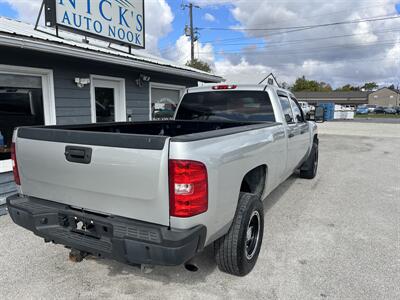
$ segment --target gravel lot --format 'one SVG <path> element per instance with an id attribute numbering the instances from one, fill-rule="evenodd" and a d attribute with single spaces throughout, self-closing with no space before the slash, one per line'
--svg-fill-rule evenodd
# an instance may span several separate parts
<path id="1" fill-rule="evenodd" d="M 89 259 L 77 264 L 68 261 L 68 251 L 62 247 L 46 244 L 39 238 L 13 224 L 8 216 L 0 217 L 0 299 L 48 298 L 93 299 L 103 298 L 124 299 L 138 298 L 155 299 L 366 299 L 400 299 L 400 125 L 380 124 L 348 123 L 335 123 L 321 124 L 320 171 L 318 177 L 312 181 L 303 180 L 293 176 L 267 198 L 265 205 L 265 234 L 259 260 L 253 272 L 245 278 L 238 278 L 221 273 L 214 264 L 210 248 L 197 258 L 200 270 L 194 273 L 188 272 L 182 266 L 170 268 L 158 267 L 150 274 L 142 274 L 139 269 L 107 260 Z"/>

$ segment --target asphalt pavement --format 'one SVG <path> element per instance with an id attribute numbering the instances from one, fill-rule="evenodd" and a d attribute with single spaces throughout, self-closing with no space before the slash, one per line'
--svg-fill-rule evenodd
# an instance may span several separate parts
<path id="1" fill-rule="evenodd" d="M 322 124 L 320 140 L 320 170 L 317 178 L 311 181 L 292 176 L 265 200 L 265 231 L 262 248 L 257 265 L 251 274 L 243 278 L 234 277 L 220 272 L 214 263 L 211 247 L 197 257 L 199 271 L 190 273 L 183 267 L 156 267 L 152 273 L 144 274 L 138 268 L 125 265 L 109 260 L 87 259 L 80 263 L 74 263 L 68 260 L 68 250 L 58 245 L 45 244 L 42 240 L 31 233 L 13 224 L 8 216 L 0 217 L 0 299 L 104 299 L 333 299 L 400 299 L 400 135 L 398 126 L 375 129 L 362 127 L 350 128 L 352 134 L 348 134 L 349 124 L 334 123 Z M 384 129 L 385 138 L 378 134 Z M 374 126 L 369 123 L 360 126 Z"/>

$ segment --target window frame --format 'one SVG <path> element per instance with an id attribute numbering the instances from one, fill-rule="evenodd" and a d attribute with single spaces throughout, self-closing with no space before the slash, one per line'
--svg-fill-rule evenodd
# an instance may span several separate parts
<path id="1" fill-rule="evenodd" d="M 55 101 L 54 80 L 53 69 L 47 69 L 27 67 L 20 66 L 8 65 L 0 64 L 0 74 L 10 75 L 20 75 L 37 77 L 41 77 L 42 87 L 41 85 L 42 91 L 43 103 L 44 125 L 56 125 L 56 110 Z M 11 160 L 2 160 L 0 163 L 0 173 L 12 172 L 12 165 Z"/>
<path id="2" fill-rule="evenodd" d="M 301 107 L 298 101 L 293 95 L 289 95 L 290 100 L 292 100 L 298 108 L 299 108 L 302 119 L 302 121 L 297 120 L 297 118 L 295 118 L 295 116 L 292 105 L 291 101 L 289 101 L 292 108 L 293 114 L 295 121 L 295 123 L 299 123 L 301 124 L 306 123 L 306 119 L 304 113 L 304 112 Z"/>
<path id="3" fill-rule="evenodd" d="M 288 125 L 295 125 L 298 123 L 295 120 L 294 113 L 290 102 L 290 98 L 288 94 L 281 92 L 278 91 L 277 95 L 278 95 L 279 100 L 279 104 L 280 104 L 283 115 L 283 118 L 287 124 Z M 286 119 L 284 111 L 282 105 L 281 101 L 281 97 L 286 98 L 287 98 L 288 103 L 290 108 L 290 110 L 292 113 L 292 122 L 287 122 Z"/>
<path id="4" fill-rule="evenodd" d="M 187 93 L 183 96 L 187 96 L 193 94 L 206 94 L 211 92 L 212 93 L 221 93 L 219 94 L 231 93 L 235 94 L 240 93 L 250 93 L 248 92 L 254 93 L 252 92 L 258 93 L 262 95 L 262 100 L 261 98 L 259 102 L 261 106 L 264 102 L 264 104 L 269 104 L 270 108 L 271 108 L 271 112 L 267 112 L 272 116 L 273 120 L 273 121 L 270 120 L 266 121 L 262 121 L 258 120 L 258 121 L 254 120 L 250 121 L 243 121 L 246 122 L 277 122 L 276 114 L 275 113 L 274 102 L 272 101 L 269 93 L 264 91 L 260 91 L 254 90 L 256 91 L 243 90 L 234 91 L 236 90 L 230 90 L 228 91 L 206 91 L 191 93 Z M 181 106 L 184 102 L 181 101 L 180 105 L 177 108 L 176 115 L 175 113 L 175 118 L 178 116 L 177 113 L 182 107 Z M 184 99 L 183 97 L 182 100 Z"/>
<path id="5" fill-rule="evenodd" d="M 97 123 L 96 105 L 96 101 L 95 88 L 110 88 L 114 89 L 114 97 L 115 113 L 114 111 L 115 118 L 115 122 L 125 122 L 127 119 L 127 108 L 126 89 L 125 78 L 105 76 L 92 74 L 90 76 L 90 94 L 91 116 L 91 123 Z"/>
<path id="6" fill-rule="evenodd" d="M 162 89 L 168 90 L 179 91 L 179 101 L 178 101 L 176 110 L 174 113 L 174 118 L 175 116 L 177 111 L 181 100 L 184 95 L 185 95 L 187 87 L 182 85 L 176 85 L 163 83 L 155 82 L 150 82 L 149 85 L 149 120 L 153 122 L 152 109 L 152 90 L 153 88 Z"/>

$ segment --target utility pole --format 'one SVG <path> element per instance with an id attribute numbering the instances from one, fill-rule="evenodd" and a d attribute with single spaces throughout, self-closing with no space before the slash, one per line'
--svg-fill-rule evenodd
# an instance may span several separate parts
<path id="1" fill-rule="evenodd" d="M 185 31 L 186 36 L 189 36 L 191 41 L 191 63 L 193 63 L 195 59 L 194 47 L 194 43 L 198 40 L 197 29 L 195 28 L 194 27 L 193 12 L 193 8 L 199 8 L 201 7 L 197 6 L 190 2 L 189 4 L 182 4 L 182 9 L 190 8 L 189 9 L 190 26 L 186 26 Z"/>

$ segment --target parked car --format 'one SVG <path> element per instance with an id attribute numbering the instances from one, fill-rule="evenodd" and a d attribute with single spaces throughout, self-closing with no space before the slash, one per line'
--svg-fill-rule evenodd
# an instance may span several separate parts
<path id="1" fill-rule="evenodd" d="M 397 112 L 397 110 L 393 107 L 385 107 L 384 109 L 384 113 L 387 114 L 396 114 Z"/>
<path id="2" fill-rule="evenodd" d="M 358 108 L 357 106 L 356 113 L 356 114 L 367 115 L 369 112 L 369 110 L 367 106 L 359 106 Z"/>
<path id="3" fill-rule="evenodd" d="M 368 104 L 370 105 L 365 105 L 368 107 L 369 113 L 374 113 L 375 112 L 375 108 L 378 107 L 376 105 L 372 105 Z"/>
<path id="4" fill-rule="evenodd" d="M 375 114 L 383 114 L 385 113 L 384 109 L 385 108 L 381 106 L 377 106 L 374 111 Z"/>
<path id="5" fill-rule="evenodd" d="M 396 109 L 397 114 L 400 114 L 400 106 L 393 107 Z"/>
<path id="6" fill-rule="evenodd" d="M 259 254 L 263 237 L 264 224 L 263 199 L 298 169 L 302 178 L 312 179 L 316 176 L 318 164 L 318 137 L 316 124 L 305 120 L 299 104 L 291 93 L 272 86 L 258 85 L 251 86 L 218 85 L 211 87 L 201 87 L 187 90 L 177 109 L 175 120 L 132 123 L 116 123 L 20 128 L 15 131 L 12 147 L 15 180 L 20 194 L 7 199 L 10 216 L 14 222 L 48 241 L 66 246 L 82 257 L 88 254 L 134 264 L 167 265 L 179 265 L 188 261 L 207 246 L 214 244 L 216 262 L 222 271 L 240 276 L 246 275 L 253 269 Z"/>

